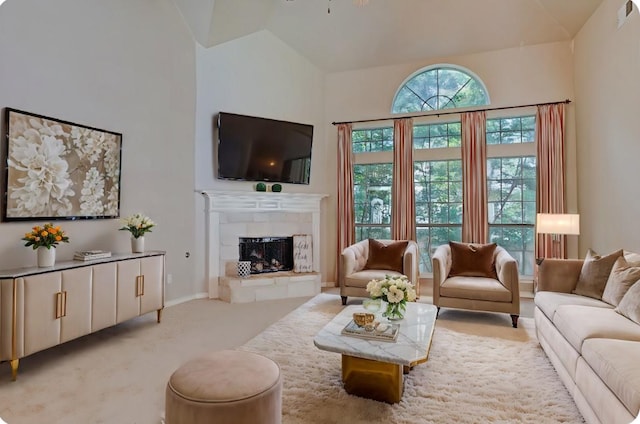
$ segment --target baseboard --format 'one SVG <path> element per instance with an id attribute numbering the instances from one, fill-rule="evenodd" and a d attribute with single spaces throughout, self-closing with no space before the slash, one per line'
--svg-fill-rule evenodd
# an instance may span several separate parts
<path id="1" fill-rule="evenodd" d="M 183 297 L 165 302 L 165 307 L 169 307 L 173 306 L 193 300 L 199 299 L 208 298 L 208 293 L 204 292 L 200 293 L 197 293 L 193 295 Z"/>

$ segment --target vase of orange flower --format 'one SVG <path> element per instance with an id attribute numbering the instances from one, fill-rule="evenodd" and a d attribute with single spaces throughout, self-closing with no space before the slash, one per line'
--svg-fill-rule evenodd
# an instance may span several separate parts
<path id="1" fill-rule="evenodd" d="M 56 247 L 59 243 L 68 243 L 69 239 L 60 226 L 54 226 L 50 223 L 41 226 L 34 226 L 31 232 L 25 234 L 22 240 L 26 242 L 25 247 L 31 247 L 37 251 L 37 263 L 38 267 L 51 267 L 55 265 Z"/>

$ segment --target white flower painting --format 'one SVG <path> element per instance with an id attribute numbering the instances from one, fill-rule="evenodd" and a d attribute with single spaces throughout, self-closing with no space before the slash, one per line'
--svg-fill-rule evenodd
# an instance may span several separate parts
<path id="1" fill-rule="evenodd" d="M 8 134 L 5 219 L 56 218 L 106 218 L 119 216 L 119 188 L 122 135 L 115 133 L 91 128 L 7 108 Z"/>

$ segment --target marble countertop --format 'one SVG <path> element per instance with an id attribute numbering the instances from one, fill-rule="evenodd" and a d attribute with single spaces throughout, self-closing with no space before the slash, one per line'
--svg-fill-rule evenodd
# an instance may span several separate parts
<path id="1" fill-rule="evenodd" d="M 32 275 L 50 272 L 95 265 L 101 263 L 113 262 L 122 260 L 139 258 L 153 256 L 164 255 L 165 251 L 147 251 L 142 253 L 113 253 L 111 257 L 85 261 L 75 260 L 56 262 L 54 266 L 50 267 L 28 267 L 13 269 L 0 270 L 0 279 L 12 279 Z"/>
<path id="2" fill-rule="evenodd" d="M 343 335 L 341 333 L 342 329 L 351 321 L 354 312 L 369 312 L 360 305 L 352 305 L 345 308 L 315 336 L 314 343 L 319 349 L 351 356 L 407 366 L 412 366 L 419 362 L 423 361 L 427 358 L 435 325 L 437 309 L 434 305 L 408 302 L 404 319 L 394 322 L 400 324 L 400 329 L 397 340 L 393 342 L 373 340 Z M 376 320 L 386 321 L 378 312 L 376 316 Z"/>

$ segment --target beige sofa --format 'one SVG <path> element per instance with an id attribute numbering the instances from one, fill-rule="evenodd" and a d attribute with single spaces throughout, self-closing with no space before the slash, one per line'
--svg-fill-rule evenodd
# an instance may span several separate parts
<path id="1" fill-rule="evenodd" d="M 369 297 L 369 293 L 366 290 L 367 283 L 373 279 L 382 279 L 387 275 L 395 276 L 404 275 L 415 285 L 416 292 L 419 297 L 419 255 L 417 242 L 411 240 L 403 241 L 408 243 L 401 256 L 397 271 L 391 270 L 389 266 L 368 268 L 370 248 L 368 239 L 356 243 L 344 249 L 341 255 L 341 263 L 339 277 L 340 294 L 342 298 L 342 304 L 346 305 L 348 296 Z M 381 239 L 376 241 L 388 246 L 398 241 Z M 377 259 L 377 263 L 382 262 Z"/>
<path id="2" fill-rule="evenodd" d="M 519 279 L 517 261 L 503 248 L 496 245 L 491 264 L 496 278 L 481 276 L 476 272 L 461 272 L 460 275 L 451 276 L 452 266 L 452 251 L 450 245 L 440 245 L 435 251 L 432 257 L 433 273 L 433 304 L 438 307 L 438 311 L 442 307 L 507 313 L 511 315 L 513 328 L 517 327 L 520 310 Z M 463 266 L 464 270 L 473 269 L 473 263 L 468 266 Z M 480 270 L 487 267 L 480 266 Z M 461 242 L 454 245 L 463 245 Z"/>
<path id="3" fill-rule="evenodd" d="M 534 315 L 538 340 L 570 393 L 587 423 L 618 424 L 627 424 L 633 421 L 638 414 L 640 406 L 640 325 L 615 310 L 615 306 L 602 300 L 571 293 L 575 290 L 583 265 L 583 260 L 545 259 L 538 267 L 538 290 L 535 296 Z M 630 262 L 640 262 L 640 256 L 626 252 L 624 258 Z"/>

